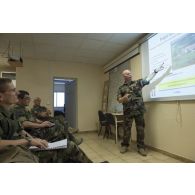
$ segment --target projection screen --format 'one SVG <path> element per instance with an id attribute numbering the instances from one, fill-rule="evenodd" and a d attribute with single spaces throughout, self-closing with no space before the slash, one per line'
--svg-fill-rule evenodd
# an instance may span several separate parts
<path id="1" fill-rule="evenodd" d="M 160 33 L 154 35 L 147 42 L 142 43 L 141 47 L 142 69 L 142 76 L 145 77 L 153 72 L 155 68 L 163 64 L 164 69 L 158 73 L 150 83 L 151 84 L 143 88 L 143 96 L 145 101 L 158 101 L 181 100 L 190 100 L 195 99 L 195 34 L 193 33 L 178 34 L 166 33 Z"/>

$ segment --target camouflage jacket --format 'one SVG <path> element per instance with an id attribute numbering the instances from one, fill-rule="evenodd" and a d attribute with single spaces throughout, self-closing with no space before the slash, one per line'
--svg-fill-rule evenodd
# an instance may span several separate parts
<path id="1" fill-rule="evenodd" d="M 55 125 L 51 127 L 37 128 L 25 128 L 25 130 L 33 136 L 38 138 L 45 139 L 50 142 L 57 141 L 63 139 L 64 139 L 67 137 L 67 133 L 63 124 L 51 117 L 50 117 L 45 120 L 47 120 L 55 124 Z M 25 121 L 29 121 L 35 123 L 37 123 L 36 119 L 29 110 L 26 109 L 25 106 L 17 105 L 15 105 L 12 110 L 14 118 L 18 120 L 22 123 Z M 44 119 L 43 121 L 45 121 Z"/>
<path id="2" fill-rule="evenodd" d="M 22 128 L 20 124 L 17 120 L 13 120 L 10 112 L 6 110 L 1 106 L 0 107 L 0 140 L 14 140 L 21 139 L 21 136 L 18 134 L 21 132 Z M 13 162 L 38 162 L 38 159 L 24 146 L 18 146 L 11 145 L 0 148 L 0 162 L 6 162 L 4 163 Z"/>
<path id="3" fill-rule="evenodd" d="M 39 109 L 41 106 L 34 105 L 31 110 L 32 115 L 35 117 L 36 117 L 38 112 L 39 112 Z"/>
<path id="4" fill-rule="evenodd" d="M 9 140 L 16 139 L 20 136 L 18 134 L 22 129 L 22 128 L 20 124 L 17 120 L 13 120 L 11 116 L 11 112 L 10 112 L 6 110 L 1 106 L 0 107 L 0 139 Z"/>
<path id="5" fill-rule="evenodd" d="M 24 106 L 16 104 L 11 110 L 11 111 L 13 114 L 14 119 L 19 120 L 21 123 L 25 121 L 29 121 L 34 122 L 36 121 L 35 118 L 29 110 Z"/>
<path id="6" fill-rule="evenodd" d="M 130 115 L 132 116 L 142 114 L 145 112 L 145 109 L 142 94 L 142 89 L 144 86 L 149 84 L 149 82 L 143 79 L 141 79 L 134 81 L 130 81 L 126 83 L 119 87 L 117 95 L 117 100 L 122 97 L 126 94 L 129 94 L 128 102 L 127 103 L 123 103 L 123 107 L 124 115 Z"/>

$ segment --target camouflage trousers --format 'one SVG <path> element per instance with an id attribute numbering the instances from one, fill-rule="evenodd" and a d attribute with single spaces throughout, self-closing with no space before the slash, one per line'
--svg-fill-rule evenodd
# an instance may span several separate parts
<path id="1" fill-rule="evenodd" d="M 14 146 L 10 145 L 5 147 L 1 150 L 0 151 L 0 162 L 9 163 L 37 163 L 39 162 L 37 156 L 33 155 L 33 154 L 27 147 L 23 146 Z"/>
<path id="2" fill-rule="evenodd" d="M 142 114 L 137 115 L 133 116 L 129 115 L 124 115 L 124 133 L 123 140 L 121 144 L 121 146 L 127 146 L 128 148 L 131 136 L 131 131 L 133 120 L 135 120 L 137 135 L 137 147 L 140 148 L 145 148 L 144 141 L 144 130 L 145 126 L 144 115 Z"/>
<path id="3" fill-rule="evenodd" d="M 58 117 L 58 118 L 54 117 L 56 118 L 52 118 L 52 120 L 48 120 L 51 122 L 56 124 L 52 127 L 37 129 L 27 129 L 26 131 L 30 133 L 33 137 L 35 137 L 39 138 L 44 139 L 50 142 L 58 141 L 66 138 L 71 141 L 75 142 L 76 140 L 75 136 L 71 133 L 70 133 L 66 124 L 65 121 L 61 120 L 63 119 Z"/>
<path id="4" fill-rule="evenodd" d="M 72 134 L 68 132 L 67 128 L 61 123 L 57 120 L 51 122 L 55 122 L 55 126 L 48 128 L 39 129 L 35 129 L 30 131 L 30 134 L 38 138 L 44 139 L 50 142 L 58 141 L 63 139 L 67 139 L 68 143 L 67 148 L 63 149 L 53 150 L 42 151 L 38 151 L 34 152 L 39 158 L 39 162 L 40 162 L 44 163 L 49 162 L 57 163 L 70 162 L 91 163 L 92 162 L 85 154 L 74 142 L 75 138 Z"/>
<path id="5" fill-rule="evenodd" d="M 66 131 L 64 126 L 57 121 L 54 121 L 55 125 L 51 127 L 40 128 L 36 129 L 35 128 L 33 129 L 24 129 L 34 137 L 41 138 L 39 139 L 44 139 L 50 142 L 58 141 L 63 139 L 67 138 L 67 131 Z"/>
<path id="6" fill-rule="evenodd" d="M 27 130 L 33 137 L 37 137 L 38 138 L 47 140 L 49 142 L 53 142 L 58 141 L 64 139 L 66 139 L 75 143 L 77 143 L 76 137 L 71 133 L 67 130 L 66 131 L 62 125 L 58 126 L 57 123 L 54 127 L 38 129 Z"/>
<path id="7" fill-rule="evenodd" d="M 61 163 L 68 162 L 85 163 L 92 163 L 92 162 L 86 155 L 74 142 L 70 141 L 68 141 L 68 143 L 67 148 L 63 149 L 54 150 L 42 151 L 34 151 L 34 154 L 39 157 L 39 162 L 42 163 Z"/>

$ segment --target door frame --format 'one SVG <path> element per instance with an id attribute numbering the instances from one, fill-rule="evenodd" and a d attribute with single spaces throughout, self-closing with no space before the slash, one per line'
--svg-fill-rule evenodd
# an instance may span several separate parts
<path id="1" fill-rule="evenodd" d="M 76 106 L 75 104 L 76 109 L 76 113 L 75 117 L 76 125 L 75 123 L 77 129 L 78 127 L 78 79 L 76 78 L 69 77 L 65 77 L 53 76 L 53 88 L 52 92 L 53 90 L 52 99 L 53 112 L 54 114 L 54 80 L 56 79 L 71 80 L 75 80 L 76 84 L 76 103 L 75 101 Z"/>

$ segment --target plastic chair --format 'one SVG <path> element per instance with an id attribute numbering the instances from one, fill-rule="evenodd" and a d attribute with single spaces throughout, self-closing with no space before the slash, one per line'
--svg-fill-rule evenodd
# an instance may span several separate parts
<path id="1" fill-rule="evenodd" d="M 105 115 L 107 123 L 107 126 L 109 134 L 111 133 L 111 126 L 114 126 L 116 130 L 116 125 L 119 127 L 123 127 L 124 121 L 122 120 L 118 121 L 117 124 L 116 124 L 113 114 L 109 113 L 106 113 Z M 115 144 L 117 142 L 118 132 L 119 131 L 116 131 L 116 135 Z"/>

